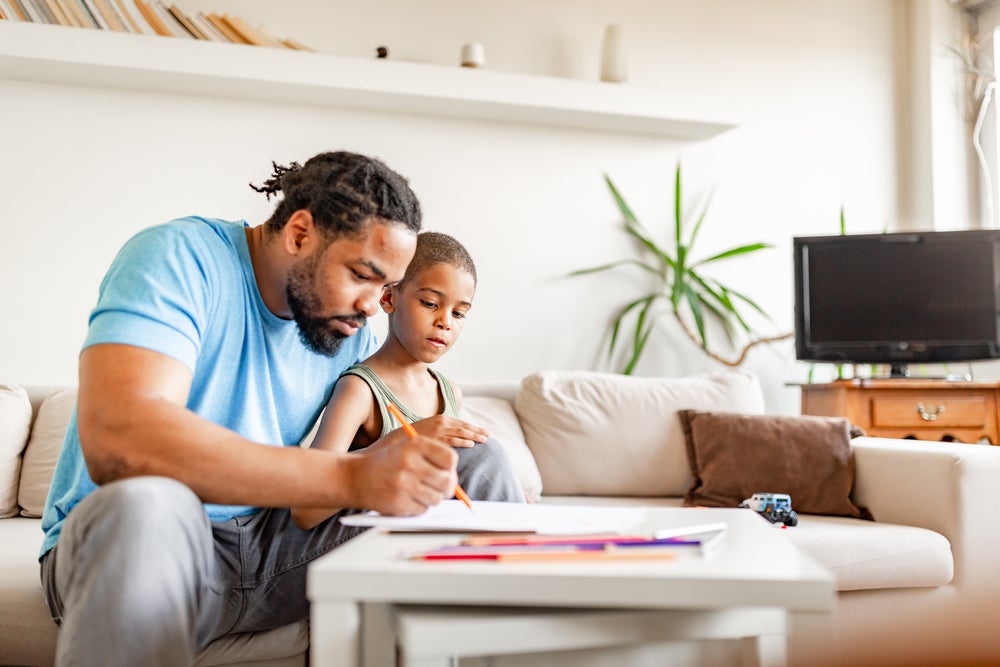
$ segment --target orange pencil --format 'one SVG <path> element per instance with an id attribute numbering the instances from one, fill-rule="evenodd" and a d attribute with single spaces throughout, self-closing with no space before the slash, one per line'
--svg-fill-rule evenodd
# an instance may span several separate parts
<path id="1" fill-rule="evenodd" d="M 397 406 L 389 402 L 386 407 L 400 423 L 408 436 L 412 438 L 418 435 L 415 429 L 404 416 Z M 459 484 L 456 483 L 454 491 L 455 495 L 472 511 L 471 500 Z"/>

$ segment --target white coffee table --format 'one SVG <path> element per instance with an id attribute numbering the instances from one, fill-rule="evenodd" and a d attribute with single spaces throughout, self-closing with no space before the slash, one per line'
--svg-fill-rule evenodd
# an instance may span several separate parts
<path id="1" fill-rule="evenodd" d="M 624 645 L 683 639 L 740 639 L 746 642 L 744 665 L 781 665 L 785 658 L 784 647 L 790 613 L 827 614 L 834 606 L 836 593 L 832 574 L 797 550 L 783 533 L 749 509 L 650 508 L 643 525 L 635 532 L 721 521 L 728 525 L 726 543 L 707 560 L 691 549 L 670 561 L 574 562 L 411 561 L 403 555 L 461 541 L 463 534 L 391 534 L 374 528 L 311 564 L 307 591 L 311 604 L 311 665 L 381 667 L 396 664 L 397 650 L 404 665 L 448 665 L 453 656 L 484 656 Z"/>

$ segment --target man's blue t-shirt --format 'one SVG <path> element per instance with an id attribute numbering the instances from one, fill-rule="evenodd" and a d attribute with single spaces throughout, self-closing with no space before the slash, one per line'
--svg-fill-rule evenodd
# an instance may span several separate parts
<path id="1" fill-rule="evenodd" d="M 188 217 L 144 230 L 129 240 L 118 254 L 103 281 L 83 348 L 102 343 L 126 344 L 153 350 L 183 362 L 194 374 L 186 408 L 259 444 L 298 446 L 320 414 L 341 371 L 374 353 L 378 343 L 368 326 L 344 341 L 334 358 L 312 353 L 301 341 L 296 323 L 276 317 L 264 304 L 255 281 L 243 223 Z M 42 520 L 45 537 L 41 553 L 47 553 L 58 541 L 63 521 L 74 505 L 97 487 L 88 474 L 81 450 L 74 409 L 50 487 Z M 215 522 L 254 512 L 256 508 L 205 504 L 208 517 Z"/>

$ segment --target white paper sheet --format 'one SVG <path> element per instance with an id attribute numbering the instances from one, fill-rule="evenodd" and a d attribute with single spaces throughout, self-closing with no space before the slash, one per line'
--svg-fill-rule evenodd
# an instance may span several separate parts
<path id="1" fill-rule="evenodd" d="M 610 507 L 567 505 L 550 505 L 473 501 L 474 511 L 470 511 L 460 500 L 446 500 L 419 516 L 407 517 L 382 516 L 374 511 L 342 517 L 340 522 L 346 525 L 383 527 L 392 530 L 478 532 L 530 532 L 546 534 L 575 534 L 622 533 L 632 528 L 642 521 L 646 513 L 645 507 Z"/>

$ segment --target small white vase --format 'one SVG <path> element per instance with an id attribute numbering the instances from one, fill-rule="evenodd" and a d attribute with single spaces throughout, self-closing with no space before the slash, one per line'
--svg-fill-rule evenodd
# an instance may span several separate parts
<path id="1" fill-rule="evenodd" d="M 485 51 L 483 45 L 478 43 L 468 43 L 463 45 L 461 52 L 461 66 L 474 68 L 485 66 Z"/>
<path id="2" fill-rule="evenodd" d="M 601 70 L 600 77 L 601 81 L 622 83 L 627 81 L 627 72 L 623 32 L 620 26 L 616 24 L 611 24 L 606 27 L 602 46 L 601 61 Z"/>

